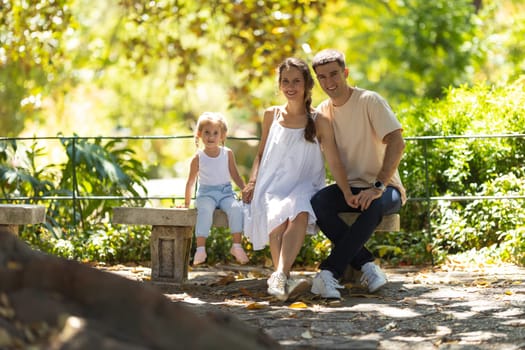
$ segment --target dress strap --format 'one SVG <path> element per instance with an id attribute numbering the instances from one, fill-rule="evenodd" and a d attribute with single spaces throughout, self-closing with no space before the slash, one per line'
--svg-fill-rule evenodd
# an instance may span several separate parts
<path id="1" fill-rule="evenodd" d="M 279 106 L 275 106 L 274 109 L 274 113 L 273 118 L 275 122 L 281 114 L 281 107 Z"/>

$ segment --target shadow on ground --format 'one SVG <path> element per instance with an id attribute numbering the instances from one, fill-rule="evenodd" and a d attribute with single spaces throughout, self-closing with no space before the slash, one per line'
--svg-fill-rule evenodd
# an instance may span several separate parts
<path id="1" fill-rule="evenodd" d="M 342 301 L 327 300 L 317 297 L 307 291 L 293 300 L 282 302 L 266 295 L 266 280 L 271 271 L 263 268 L 229 265 L 194 268 L 190 272 L 188 282 L 182 285 L 158 284 L 148 280 L 148 268 L 121 268 L 119 272 L 131 278 L 155 285 L 172 301 L 184 303 L 197 313 L 203 315 L 220 310 L 234 315 L 249 324 L 260 328 L 287 349 L 525 349 L 525 269 L 510 265 L 500 266 L 440 268 L 409 267 L 385 269 L 390 283 L 376 294 L 370 294 L 357 283 L 346 283 Z M 294 271 L 294 277 L 312 278 L 313 272 Z"/>

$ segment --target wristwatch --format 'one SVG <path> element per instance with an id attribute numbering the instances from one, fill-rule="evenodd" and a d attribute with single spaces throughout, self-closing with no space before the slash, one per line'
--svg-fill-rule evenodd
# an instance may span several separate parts
<path id="1" fill-rule="evenodd" d="M 379 180 L 376 180 L 373 185 L 375 189 L 378 189 L 382 191 L 383 193 L 386 189 L 386 187 L 384 183 Z"/>

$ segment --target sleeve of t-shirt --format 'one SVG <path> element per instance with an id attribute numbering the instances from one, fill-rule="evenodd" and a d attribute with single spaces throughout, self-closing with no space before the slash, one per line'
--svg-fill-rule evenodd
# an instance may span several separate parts
<path id="1" fill-rule="evenodd" d="M 381 140 L 388 134 L 394 131 L 402 128 L 402 127 L 391 108 L 387 102 L 383 97 L 378 94 L 370 91 L 367 99 L 368 103 L 368 113 L 369 117 L 374 129 Z"/>

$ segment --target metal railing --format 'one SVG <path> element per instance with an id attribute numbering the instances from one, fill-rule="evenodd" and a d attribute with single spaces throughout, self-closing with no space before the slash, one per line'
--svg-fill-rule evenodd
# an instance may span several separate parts
<path id="1" fill-rule="evenodd" d="M 525 134 L 499 134 L 495 135 L 469 135 L 447 136 L 427 136 L 405 137 L 406 143 L 422 143 L 423 147 L 425 182 L 425 187 L 426 195 L 423 197 L 408 197 L 407 201 L 420 202 L 425 202 L 427 205 L 427 211 L 428 225 L 430 225 L 430 208 L 431 202 L 440 201 L 463 201 L 486 200 L 504 200 L 511 199 L 524 200 L 525 196 L 521 195 L 495 196 L 462 195 L 460 196 L 430 196 L 431 192 L 428 157 L 430 143 L 439 140 L 474 139 L 515 138 L 525 138 Z M 92 137 L 70 136 L 42 137 L 0 137 L 0 142 L 18 141 L 54 141 L 69 140 L 73 143 L 72 151 L 74 160 L 75 148 L 76 143 L 80 140 L 96 139 L 118 141 L 173 140 L 184 140 L 193 139 L 194 135 L 185 135 L 181 136 L 106 136 Z M 83 195 L 76 193 L 76 179 L 75 166 L 72 167 L 73 188 L 70 196 L 46 196 L 38 197 L 38 201 L 73 200 L 73 208 L 76 208 L 76 201 L 87 200 L 119 200 L 123 201 L 130 200 L 172 200 L 183 199 L 183 193 L 180 197 L 171 195 L 162 195 L 152 196 L 148 195 L 137 197 L 128 197 L 108 195 L 101 196 Z M 34 197 L 21 197 L 0 198 L 0 202 L 14 202 L 35 200 Z M 257 141 L 258 137 L 229 137 L 227 142 L 243 141 Z M 432 230 L 431 225 L 428 228 L 430 235 Z"/>

